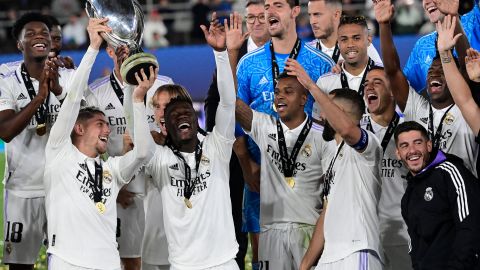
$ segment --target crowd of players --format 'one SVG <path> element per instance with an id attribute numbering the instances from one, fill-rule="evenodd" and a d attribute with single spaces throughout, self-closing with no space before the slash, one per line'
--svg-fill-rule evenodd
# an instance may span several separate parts
<path id="1" fill-rule="evenodd" d="M 175 270 L 226 269 L 243 269 L 247 240 L 244 232 L 250 233 L 253 254 L 252 269 L 274 270 L 347 269 L 480 269 L 480 185 L 477 180 L 480 121 L 480 111 L 477 100 L 480 80 L 480 6 L 463 16 L 458 15 L 459 0 L 423 0 L 423 8 L 438 30 L 418 40 L 403 71 L 393 40 L 390 23 L 394 15 L 394 7 L 390 0 L 373 0 L 375 16 L 379 26 L 381 46 L 380 55 L 374 47 L 364 17 L 342 16 L 342 2 L 338 0 L 310 0 L 307 8 L 316 41 L 306 43 L 297 38 L 295 18 L 301 13 L 297 0 L 248 1 L 244 16 L 234 13 L 222 26 L 214 14 L 210 25 L 201 27 L 207 43 L 212 47 L 217 69 L 206 99 L 207 133 L 200 128 L 188 91 L 168 77 L 159 75 L 157 69 L 142 70 L 135 75 L 137 86 L 124 83 L 119 67 L 129 55 L 127 46 L 105 48 L 114 65 L 111 75 L 87 84 L 90 72 L 103 42 L 101 32 L 110 32 L 107 19 L 90 19 L 87 29 L 91 44 L 77 68 L 68 56 L 61 56 L 61 39 L 58 21 L 37 13 L 26 14 L 15 23 L 13 35 L 23 56 L 23 61 L 1 64 L 0 69 L 0 138 L 6 142 L 6 155 L 3 262 L 13 269 L 32 269 L 41 245 L 47 243 L 49 269 L 171 269 Z"/>

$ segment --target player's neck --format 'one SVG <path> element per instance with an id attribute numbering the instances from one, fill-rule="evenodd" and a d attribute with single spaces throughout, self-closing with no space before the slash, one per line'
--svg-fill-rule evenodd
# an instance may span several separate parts
<path id="1" fill-rule="evenodd" d="M 356 76 L 360 75 L 365 69 L 368 63 L 368 56 L 367 58 L 354 64 L 353 64 L 348 63 L 345 61 L 343 66 L 344 70 L 353 75 Z"/>
<path id="2" fill-rule="evenodd" d="M 265 36 L 267 37 L 256 38 L 252 37 L 252 40 L 257 47 L 261 47 L 269 40 L 269 36 Z"/>
<path id="3" fill-rule="evenodd" d="M 389 125 L 391 120 L 393 119 L 395 112 L 395 108 L 394 106 L 390 106 L 388 109 L 378 114 L 374 113 L 370 113 L 370 115 L 373 121 L 383 127 L 385 127 Z"/>
<path id="4" fill-rule="evenodd" d="M 334 138 L 335 140 L 337 145 L 338 145 L 343 141 L 343 137 L 341 137 L 341 135 L 337 133 L 336 132 Z"/>
<path id="5" fill-rule="evenodd" d="M 196 137 L 192 139 L 187 141 L 178 142 L 175 146 L 180 152 L 188 153 L 192 153 L 196 151 L 195 150 L 197 143 L 197 139 Z"/>
<path id="6" fill-rule="evenodd" d="M 436 101 L 431 99 L 431 103 L 432 107 L 438 110 L 446 108 L 451 105 L 455 103 L 454 102 L 453 98 L 449 98 L 442 101 Z"/>
<path id="7" fill-rule="evenodd" d="M 91 158 L 95 158 L 100 155 L 99 154 L 97 150 L 93 147 L 90 145 L 85 144 L 80 141 L 78 141 L 74 143 L 75 147 L 82 153 L 87 156 Z"/>
<path id="8" fill-rule="evenodd" d="M 297 39 L 297 35 L 295 31 L 287 31 L 283 37 L 272 37 L 272 42 L 274 47 L 274 51 L 275 53 L 284 54 L 289 54 L 292 50 L 295 44 Z"/>
<path id="9" fill-rule="evenodd" d="M 26 58 L 24 61 L 25 66 L 30 77 L 40 80 L 45 64 L 45 62 L 47 58 L 42 59 L 34 58 Z"/>
<path id="10" fill-rule="evenodd" d="M 123 80 L 120 72 L 120 68 L 116 65 L 115 64 L 114 72 L 117 79 L 121 84 L 123 84 Z"/>
<path id="11" fill-rule="evenodd" d="M 297 128 L 305 121 L 306 115 L 302 110 L 302 114 L 298 114 L 298 116 L 282 118 L 282 122 L 291 130 Z"/>
<path id="12" fill-rule="evenodd" d="M 331 35 L 324 39 L 320 39 L 323 45 L 328 48 L 332 48 L 336 45 L 337 41 L 337 33 L 336 31 L 331 34 Z"/>

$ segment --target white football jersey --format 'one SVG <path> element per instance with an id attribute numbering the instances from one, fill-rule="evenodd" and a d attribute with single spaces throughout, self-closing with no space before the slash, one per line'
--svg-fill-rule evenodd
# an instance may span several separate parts
<path id="1" fill-rule="evenodd" d="M 479 145 L 475 141 L 476 132 L 473 132 L 463 117 L 460 110 L 457 105 L 454 105 L 447 113 L 446 117 L 444 119 L 440 138 L 440 148 L 443 152 L 456 155 L 462 159 L 466 167 L 476 176 L 477 174 L 476 166 L 479 149 Z M 405 121 L 415 121 L 423 125 L 428 131 L 430 108 L 430 102 L 422 96 L 417 93 L 414 89 L 410 87 L 407 103 L 404 111 Z M 437 110 L 433 108 L 434 128 L 434 132 L 436 133 L 442 117 L 447 109 L 448 107 L 441 110 Z"/>
<path id="2" fill-rule="evenodd" d="M 382 150 L 379 141 L 373 133 L 366 131 L 368 135 L 368 145 L 362 153 L 345 144 L 340 151 L 333 167 L 333 173 L 328 201 L 324 223 L 324 234 L 325 240 L 324 251 L 318 263 L 329 263 L 338 261 L 357 251 L 368 249 L 376 252 L 379 256 L 383 255 L 380 243 L 377 206 L 380 198 L 381 188 L 380 166 L 382 159 Z M 337 150 L 328 159 L 333 159 Z"/>
<path id="3" fill-rule="evenodd" d="M 396 145 L 393 135 L 392 135 L 383 155 L 381 167 L 382 188 L 378 207 L 380 226 L 380 235 L 383 246 L 390 246 L 407 245 L 409 242 L 409 238 L 406 225 L 401 214 L 401 200 L 407 185 L 406 177 L 408 170 L 396 156 Z M 379 142 L 381 143 L 389 126 L 382 126 L 370 118 L 373 131 Z M 404 123 L 404 118 L 400 116 L 398 124 Z"/>
<path id="4" fill-rule="evenodd" d="M 279 149 L 276 119 L 264 113 L 253 111 L 253 120 L 250 135 L 260 148 L 262 162 L 261 167 L 261 181 L 260 219 L 262 227 L 278 223 L 301 223 L 315 225 L 318 219 L 322 206 L 322 190 L 323 186 L 321 182 L 325 162 L 324 158 L 329 151 L 335 151 L 334 145 L 323 141 L 322 132 L 318 130 L 318 124 L 313 124 L 303 144 L 297 157 L 293 176 L 295 180 L 293 188 L 289 186 L 283 173 L 282 163 Z M 290 154 L 300 133 L 307 122 L 307 117 L 304 122 L 296 128 L 291 130 L 282 123 L 288 153 Z"/>
<path id="5" fill-rule="evenodd" d="M 12 71 L 16 70 L 23 62 L 23 60 L 18 60 L 20 61 L 16 61 L 4 63 L 0 65 L 0 76 L 5 75 L 11 72 Z"/>
<path id="6" fill-rule="evenodd" d="M 367 48 L 367 53 L 369 57 L 373 60 L 378 63 L 383 63 L 381 58 L 378 52 L 372 43 Z M 326 47 L 320 40 L 321 51 L 328 55 L 332 58 L 335 48 L 335 46 L 331 48 Z M 312 47 L 317 48 L 317 43 L 318 39 L 316 39 L 308 43 L 312 46 Z M 339 57 L 339 61 L 344 59 L 340 53 Z"/>
<path id="7" fill-rule="evenodd" d="M 59 83 L 63 88 L 63 92 L 61 96 L 57 97 L 52 93 L 50 93 L 47 109 L 47 117 L 46 121 L 47 131 L 45 135 L 41 136 L 36 134 L 37 121 L 34 115 L 26 128 L 8 143 L 5 143 L 6 153 L 6 162 L 4 182 L 6 189 L 18 196 L 26 198 L 40 197 L 44 197 L 43 177 L 45 162 L 45 146 L 47 142 L 51 127 L 55 121 L 61 106 L 59 99 L 63 99 L 69 90 L 66 86 L 75 70 L 63 69 L 59 69 Z M 0 74 L 0 111 L 8 110 L 12 110 L 18 113 L 32 101 L 24 83 L 21 73 L 21 62 L 15 67 L 17 68 L 5 74 Z M 38 93 L 39 82 L 35 79 L 31 78 L 32 83 L 36 93 Z"/>

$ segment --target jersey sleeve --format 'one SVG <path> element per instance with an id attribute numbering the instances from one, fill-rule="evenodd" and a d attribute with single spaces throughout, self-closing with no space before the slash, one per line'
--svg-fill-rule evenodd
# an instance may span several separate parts
<path id="1" fill-rule="evenodd" d="M 368 56 L 377 64 L 379 64 L 383 65 L 383 62 L 377 50 L 373 44 L 370 44 L 367 49 Z"/>
<path id="2" fill-rule="evenodd" d="M 57 149 L 70 140 L 70 135 L 77 119 L 80 108 L 80 104 L 85 90 L 88 86 L 88 79 L 96 57 L 99 51 L 90 47 L 89 47 L 82 60 L 77 70 L 67 84 L 66 88 L 70 90 L 62 105 L 57 119 L 50 132 L 50 135 L 46 146 L 47 154 L 47 159 L 52 158 L 48 156 L 49 150 Z"/>
<path id="3" fill-rule="evenodd" d="M 15 105 L 16 101 L 14 97 L 14 95 L 11 90 L 8 86 L 7 82 L 2 78 L 0 78 L 0 111 L 11 110 L 15 110 Z"/>
<path id="4" fill-rule="evenodd" d="M 215 117 L 215 131 L 218 135 L 223 137 L 227 140 L 234 140 L 235 122 L 235 105 L 236 101 L 235 92 L 235 88 L 233 76 L 231 69 L 227 51 L 221 52 L 214 51 L 215 58 L 217 69 L 217 85 L 220 98 Z"/>
<path id="5" fill-rule="evenodd" d="M 236 71 L 237 81 L 237 94 L 238 98 L 245 102 L 248 105 L 252 104 L 251 103 L 251 98 L 249 93 L 250 91 L 250 81 L 248 69 L 248 59 L 244 58 L 248 55 L 242 57 L 237 67 L 237 73 Z"/>
<path id="6" fill-rule="evenodd" d="M 267 132 L 267 128 L 266 123 L 269 123 L 271 120 L 270 116 L 266 114 L 252 110 L 253 114 L 252 120 L 251 131 L 247 133 L 254 141 L 257 145 L 261 145 L 262 139 L 263 138 L 265 138 Z"/>
<path id="7" fill-rule="evenodd" d="M 368 137 L 367 141 L 367 145 L 363 151 L 364 152 L 359 152 L 362 157 L 364 162 L 369 166 L 376 166 L 380 164 L 382 159 L 383 153 L 380 143 L 377 137 L 371 132 L 367 130 L 364 130 L 366 133 Z"/>
<path id="8" fill-rule="evenodd" d="M 419 118 L 418 117 L 418 113 L 420 110 L 428 108 L 429 104 L 428 100 L 427 100 L 422 96 L 415 91 L 412 87 L 410 87 L 407 102 L 404 110 L 403 113 L 406 121 L 414 121 Z"/>

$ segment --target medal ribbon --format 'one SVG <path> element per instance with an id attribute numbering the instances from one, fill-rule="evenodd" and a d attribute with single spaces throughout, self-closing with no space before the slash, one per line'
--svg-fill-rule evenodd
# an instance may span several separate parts
<path id="1" fill-rule="evenodd" d="M 281 123 L 279 119 L 275 122 L 277 123 L 278 143 L 281 160 L 282 163 L 283 173 L 285 177 L 292 177 L 294 172 L 295 165 L 296 159 L 305 140 L 311 128 L 312 124 L 312 119 L 307 116 L 307 121 L 301 131 L 300 135 L 299 135 L 289 158 L 286 143 Z"/>
<path id="2" fill-rule="evenodd" d="M 383 151 L 384 154 L 385 152 L 387 147 L 392 137 L 399 122 L 400 118 L 396 111 L 395 113 L 394 111 L 394 115 L 390 122 L 382 140 L 381 144 Z M 368 117 L 368 121 L 366 129 L 372 132 L 373 133 L 375 133 L 372 126 L 370 117 Z"/>
<path id="3" fill-rule="evenodd" d="M 447 115 L 450 110 L 455 104 L 451 104 L 445 112 L 442 117 L 435 133 L 434 134 L 433 114 L 433 110 L 431 104 L 429 107 L 429 120 L 428 131 L 430 138 L 432 141 L 433 149 L 438 149 L 440 144 L 440 140 L 443 126 L 443 123 Z"/>
<path id="4" fill-rule="evenodd" d="M 342 149 L 345 143 L 343 140 L 339 147 L 334 158 L 331 161 L 327 170 L 325 174 L 324 181 L 324 185 L 323 192 L 324 200 L 326 200 L 329 194 L 331 186 L 331 181 L 333 177 L 333 168 L 338 156 Z"/>
<path id="5" fill-rule="evenodd" d="M 203 141 L 201 142 L 197 141 L 197 144 L 195 150 L 195 165 L 196 175 L 194 179 L 192 181 L 192 175 L 190 166 L 188 164 L 185 159 L 181 154 L 179 150 L 176 148 L 170 143 L 169 142 L 168 147 L 171 149 L 175 156 L 176 156 L 183 162 L 185 175 L 184 196 L 186 199 L 190 199 L 190 198 L 193 193 L 195 186 L 195 182 L 198 176 L 199 167 L 201 159 L 202 153 L 202 149 Z"/>
<path id="6" fill-rule="evenodd" d="M 367 66 L 364 73 L 358 90 L 358 94 L 363 98 L 364 92 L 364 85 L 367 73 L 375 64 L 375 62 L 370 58 L 369 58 Z M 341 72 L 341 80 L 342 88 L 346 89 L 350 89 L 348 82 L 347 77 L 342 67 Z"/>
<path id="7" fill-rule="evenodd" d="M 95 172 L 95 177 L 94 179 L 88 167 L 87 162 L 85 162 L 85 166 L 88 174 L 89 181 L 92 185 L 92 189 L 95 203 L 100 202 L 101 202 L 103 193 L 103 168 L 101 160 L 100 159 L 100 163 L 94 162 Z"/>
<path id="8" fill-rule="evenodd" d="M 271 63 L 272 65 L 272 76 L 274 89 L 276 86 L 276 79 L 279 75 L 279 68 L 275 55 L 273 44 L 273 42 L 270 42 Z M 291 52 L 290 53 L 289 58 L 295 59 L 298 57 L 300 50 L 301 46 L 301 42 L 299 38 L 297 36 L 297 39 Z"/>
<path id="9" fill-rule="evenodd" d="M 340 53 L 339 49 L 338 42 L 336 42 L 334 50 L 331 58 L 332 58 L 335 63 L 337 64 L 339 59 Z M 317 40 L 316 47 L 318 50 L 322 51 L 322 46 L 321 48 L 320 40 Z"/>
<path id="10" fill-rule="evenodd" d="M 24 63 L 22 63 L 21 68 L 21 74 L 23 81 L 28 93 L 31 100 L 35 99 L 36 93 L 33 84 Z M 35 118 L 37 122 L 37 126 L 41 125 L 46 123 L 47 105 L 49 101 L 50 94 L 49 92 L 45 101 L 37 110 L 35 114 Z"/>
<path id="11" fill-rule="evenodd" d="M 110 76 L 110 82 L 113 89 L 118 99 L 123 106 L 124 97 L 124 94 L 122 89 L 120 85 L 118 83 L 115 77 L 113 71 Z"/>

